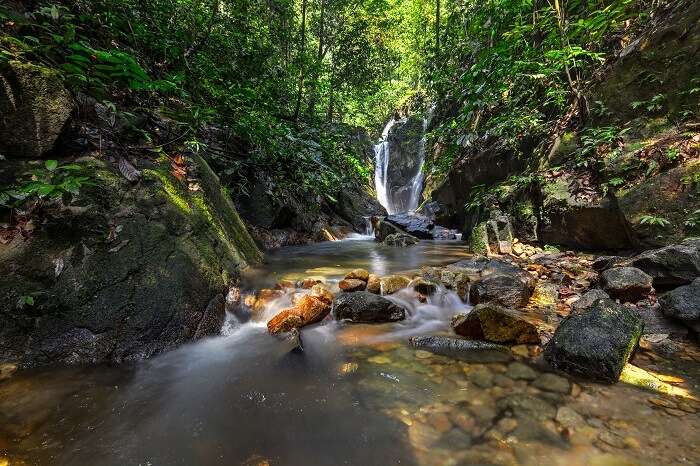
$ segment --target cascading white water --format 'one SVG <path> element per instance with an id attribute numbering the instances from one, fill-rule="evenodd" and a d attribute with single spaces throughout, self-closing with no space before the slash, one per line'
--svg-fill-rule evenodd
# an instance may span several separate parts
<path id="1" fill-rule="evenodd" d="M 417 159 L 413 165 L 414 169 L 408 179 L 408 183 L 394 192 L 389 179 L 389 168 L 391 161 L 391 144 L 389 140 L 389 135 L 393 127 L 398 123 L 403 124 L 407 123 L 407 118 L 396 120 L 392 117 L 384 128 L 381 141 L 374 146 L 375 154 L 375 185 L 378 201 L 390 214 L 413 212 L 417 209 L 422 191 L 424 178 L 422 171 L 425 158 L 427 119 L 423 119 L 422 135 L 417 153 Z M 402 194 L 407 191 L 408 197 Z"/>
<path id="2" fill-rule="evenodd" d="M 374 146 L 375 156 L 375 185 L 378 200 L 382 206 L 384 206 L 388 213 L 392 215 L 393 206 L 393 202 L 390 202 L 390 198 L 387 187 L 388 179 L 388 167 L 390 156 L 390 151 L 388 137 L 389 133 L 397 121 L 392 117 L 385 127 L 382 133 L 382 140 Z"/>

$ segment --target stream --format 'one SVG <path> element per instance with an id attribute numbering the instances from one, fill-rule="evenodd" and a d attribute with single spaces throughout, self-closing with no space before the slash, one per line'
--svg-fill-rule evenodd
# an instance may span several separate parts
<path id="1" fill-rule="evenodd" d="M 613 386 L 579 383 L 569 387 L 565 379 L 550 380 L 538 369 L 520 364 L 468 364 L 408 347 L 408 336 L 447 332 L 451 316 L 471 308 L 453 293 L 443 289 L 423 303 L 405 289 L 388 298 L 409 309 L 407 320 L 395 324 L 347 325 L 328 320 L 302 330 L 304 352 L 290 354 L 288 344 L 267 334 L 264 320 L 240 323 L 230 315 L 221 336 L 205 339 L 137 364 L 23 371 L 0 384 L 0 465 L 153 465 L 349 465 L 556 464 L 699 464 L 700 423 L 692 405 L 674 415 L 659 415 L 647 400 L 655 394 L 621 383 Z M 334 283 L 350 270 L 362 266 L 374 273 L 385 274 L 452 262 L 466 256 L 463 242 L 422 242 L 412 249 L 390 248 L 358 235 L 353 239 L 282 249 L 269 255 L 266 264 L 245 273 L 243 287 L 251 290 L 273 285 L 277 280 L 318 276 Z M 697 360 L 650 361 L 656 370 L 692 379 L 696 390 L 700 379 Z M 289 303 L 288 294 L 270 303 L 264 314 L 270 316 Z M 516 416 L 503 414 L 504 399 L 517 404 Z M 572 395 L 559 388 L 565 382 Z"/>

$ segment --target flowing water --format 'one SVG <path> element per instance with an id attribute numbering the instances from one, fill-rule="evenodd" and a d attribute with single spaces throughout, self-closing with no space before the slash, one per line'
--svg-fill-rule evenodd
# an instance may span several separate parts
<path id="1" fill-rule="evenodd" d="M 400 152 L 395 154 L 398 142 L 390 137 L 396 125 L 405 125 L 408 121 L 407 117 L 396 121 L 393 117 L 384 128 L 381 141 L 374 146 L 375 156 L 375 185 L 378 200 L 389 214 L 413 212 L 418 208 L 423 187 L 424 176 L 422 170 L 425 158 L 426 148 L 426 132 L 428 123 L 428 119 L 423 119 L 420 139 L 416 142 L 417 146 L 414 159 L 401 161 L 395 159 L 406 156 Z M 390 165 L 397 166 L 403 166 L 404 173 L 396 173 L 390 170 Z M 398 180 L 393 178 L 404 179 L 403 184 L 397 184 Z M 410 151 L 407 156 L 413 156 Z"/>
<path id="2" fill-rule="evenodd" d="M 230 317 L 220 337 L 209 338 L 132 366 L 77 368 L 26 371 L 0 383 L 0 465 L 160 465 L 453 465 L 457 464 L 554 465 L 700 464 L 700 423 L 692 402 L 660 410 L 646 400 L 660 395 L 623 384 L 612 386 L 578 383 L 567 396 L 539 370 L 501 364 L 467 364 L 407 347 L 407 336 L 447 332 L 451 315 L 470 309 L 454 294 L 443 289 L 424 303 L 405 290 L 389 297 L 408 309 L 408 318 L 401 323 L 378 325 L 345 325 L 329 320 L 303 330 L 304 352 L 290 354 L 288 343 L 267 335 L 264 320 L 242 324 Z M 456 242 L 422 242 L 412 249 L 388 248 L 364 238 L 283 249 L 269 256 L 267 264 L 246 273 L 245 286 L 255 289 L 273 284 L 277 279 L 322 276 L 332 283 L 349 270 L 361 266 L 379 274 L 408 270 L 424 265 L 449 263 L 465 256 L 463 244 Z M 659 372 L 682 377 L 688 390 L 698 392 L 698 363 L 693 357 L 675 362 L 654 359 L 648 363 Z M 503 411 L 502 401 L 513 396 L 521 397 L 516 417 Z M 290 302 L 290 292 L 270 303 L 264 312 L 268 316 Z"/>

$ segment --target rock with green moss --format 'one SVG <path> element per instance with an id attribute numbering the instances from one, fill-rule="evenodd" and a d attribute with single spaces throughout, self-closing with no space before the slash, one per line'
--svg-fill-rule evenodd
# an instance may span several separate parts
<path id="1" fill-rule="evenodd" d="M 581 313 L 571 315 L 562 322 L 545 348 L 544 357 L 552 367 L 570 374 L 597 381 L 612 383 L 618 382 L 622 370 L 638 343 L 644 327 L 643 321 L 634 310 L 620 305 L 609 299 L 602 299 L 596 301 Z"/>
<path id="2" fill-rule="evenodd" d="M 618 205 L 617 199 L 611 194 L 604 196 L 591 192 L 580 194 L 575 192 L 576 181 L 570 176 L 564 175 L 552 180 L 546 181 L 542 187 L 542 204 L 540 212 L 541 221 L 538 226 L 538 235 L 541 242 L 551 244 L 558 244 L 581 249 L 622 249 L 634 247 L 635 240 L 627 220 Z"/>
<path id="3" fill-rule="evenodd" d="M 33 158 L 41 157 L 53 148 L 58 138 L 66 126 L 74 107 L 72 96 L 65 88 L 60 73 L 45 67 L 16 61 L 0 64 L 0 154 L 10 157 Z"/>
<path id="4" fill-rule="evenodd" d="M 261 255 L 213 173 L 204 160 L 194 157 L 189 176 L 198 180 L 196 184 L 185 185 L 170 175 L 168 159 L 142 171 L 145 177 L 133 186 L 102 160 L 87 160 L 95 185 L 84 188 L 69 209 L 44 212 L 42 221 L 27 241 L 17 238 L 10 245 L 0 245 L 0 303 L 0 361 L 26 366 L 115 362 L 146 358 L 192 340 L 219 333 L 224 319 L 225 291 L 234 283 L 242 269 L 260 259 Z"/>

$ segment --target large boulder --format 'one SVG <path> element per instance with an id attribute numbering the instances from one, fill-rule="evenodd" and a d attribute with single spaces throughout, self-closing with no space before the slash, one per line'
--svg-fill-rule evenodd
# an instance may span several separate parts
<path id="1" fill-rule="evenodd" d="M 394 233 L 389 235 L 384 239 L 383 243 L 388 246 L 397 247 L 409 247 L 418 244 L 419 240 L 417 238 L 406 233 Z"/>
<path id="2" fill-rule="evenodd" d="M 544 357 L 552 367 L 574 375 L 597 381 L 612 383 L 617 382 L 624 367 L 638 343 L 643 331 L 643 321 L 634 311 L 609 300 L 597 300 L 591 307 L 580 313 L 571 315 L 564 319 L 545 348 Z"/>
<path id="3" fill-rule="evenodd" d="M 519 268 L 507 262 L 483 258 L 465 260 L 449 265 L 448 269 L 457 272 L 461 272 L 466 276 L 470 277 L 471 281 L 469 296 L 472 304 L 491 302 L 507 307 L 515 308 L 527 305 L 535 285 L 535 281 L 531 275 Z"/>
<path id="4" fill-rule="evenodd" d="M 488 363 L 507 362 L 512 360 L 512 355 L 509 349 L 504 346 L 481 341 L 467 340 L 458 338 L 443 336 L 423 336 L 410 338 L 409 343 L 413 348 L 429 351 L 436 354 L 445 356 L 471 363 Z"/>
<path id="5" fill-rule="evenodd" d="M 499 212 L 494 212 L 489 219 L 475 226 L 471 232 L 468 239 L 470 250 L 474 253 L 486 255 L 499 254 L 510 254 L 513 250 L 513 235 L 512 228 L 509 217 Z"/>
<path id="6" fill-rule="evenodd" d="M 45 67 L 11 60 L 8 64 L 0 62 L 0 153 L 9 157 L 40 158 L 52 149 L 68 122 L 74 107 L 72 96 L 65 88 L 60 73 Z"/>
<path id="7" fill-rule="evenodd" d="M 433 239 L 433 230 L 435 227 L 434 223 L 427 217 L 411 214 L 404 213 L 400 214 L 395 214 L 387 216 L 384 220 L 388 223 L 393 225 L 403 231 L 420 239 Z"/>
<path id="8" fill-rule="evenodd" d="M 700 278 L 694 280 L 691 284 L 679 287 L 663 295 L 659 300 L 660 304 L 660 308 L 664 315 L 681 321 L 696 332 L 700 333 Z"/>
<path id="9" fill-rule="evenodd" d="M 579 299 L 575 301 L 571 304 L 571 313 L 577 313 L 584 312 L 588 308 L 596 301 L 602 299 L 608 299 L 611 297 L 602 290 L 598 289 L 592 289 L 581 295 Z"/>
<path id="10" fill-rule="evenodd" d="M 95 186 L 83 188 L 70 209 L 50 212 L 28 240 L 17 239 L 8 245 L 0 245 L 0 361 L 27 366 L 129 361 L 148 357 L 192 340 L 219 333 L 225 317 L 224 293 L 232 286 L 243 268 L 260 260 L 261 255 L 215 175 L 203 159 L 193 156 L 188 175 L 198 180 L 200 190 L 190 191 L 170 175 L 170 161 L 153 164 L 143 171 L 143 179 L 136 185 L 132 185 L 102 160 L 86 159 L 82 162 L 88 166 Z"/>
<path id="11" fill-rule="evenodd" d="M 531 344 L 540 344 L 540 339 L 536 326 L 516 311 L 499 306 L 493 303 L 477 305 L 470 313 L 456 315 L 452 321 L 452 326 L 456 334 L 470 339 L 483 340 L 498 343 Z"/>
<path id="12" fill-rule="evenodd" d="M 625 261 L 623 265 L 639 268 L 652 277 L 654 288 L 663 288 L 674 287 L 688 284 L 700 276 L 700 251 L 696 242 L 690 240 L 681 244 L 668 246 L 657 249 L 646 251 Z"/>
<path id="13" fill-rule="evenodd" d="M 636 302 L 648 296 L 652 289 L 652 277 L 639 269 L 632 267 L 616 267 L 604 271 L 601 275 L 601 285 L 607 294 L 624 302 Z"/>
<path id="14" fill-rule="evenodd" d="M 341 293 L 337 295 L 333 305 L 333 315 L 338 320 L 349 321 L 355 323 L 382 323 L 399 321 L 405 319 L 406 313 L 405 309 L 382 297 L 367 291 L 359 291 L 351 293 Z"/>
<path id="15" fill-rule="evenodd" d="M 581 249 L 623 249 L 633 247 L 635 243 L 631 229 L 619 207 L 616 199 L 611 193 L 604 197 L 591 192 L 583 194 L 576 193 L 573 188 L 577 181 L 574 177 L 565 175 L 552 180 L 545 181 L 542 188 L 541 221 L 539 225 L 538 238 L 543 242 L 549 244 L 558 244 Z"/>

